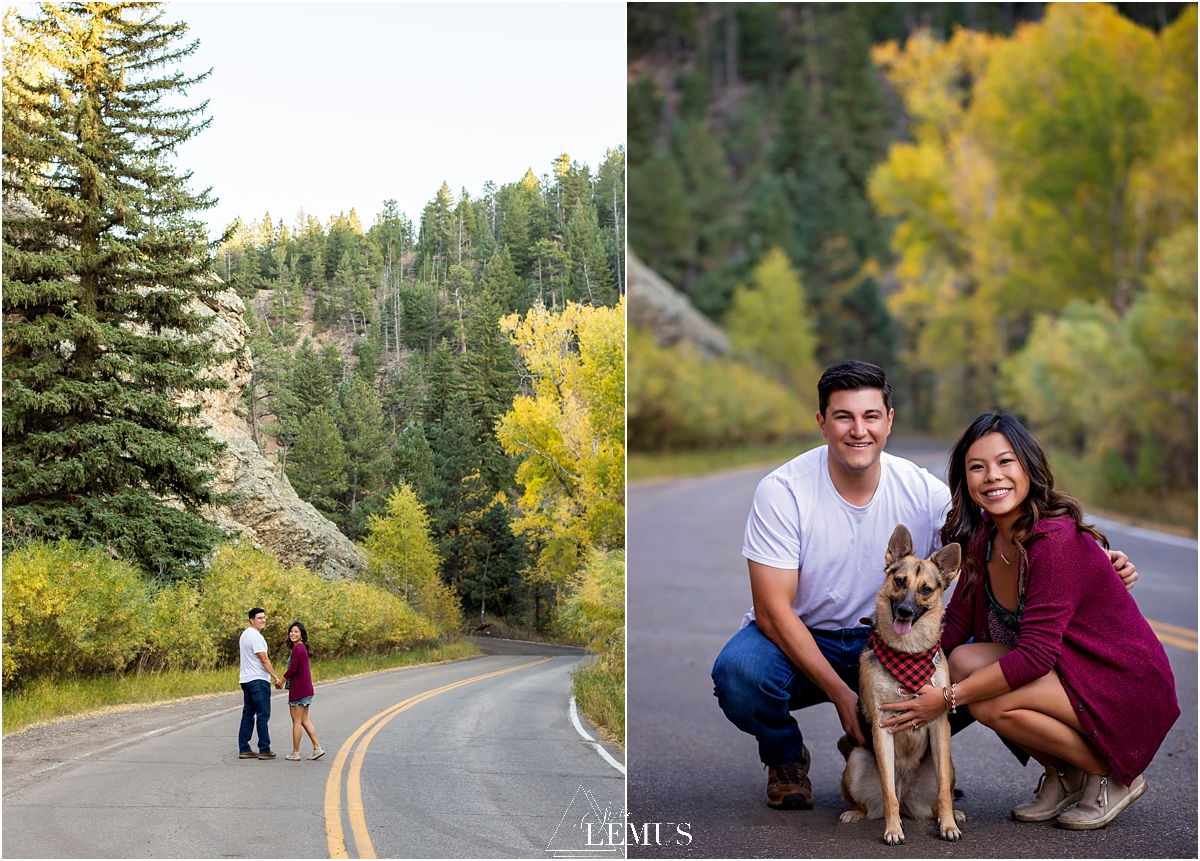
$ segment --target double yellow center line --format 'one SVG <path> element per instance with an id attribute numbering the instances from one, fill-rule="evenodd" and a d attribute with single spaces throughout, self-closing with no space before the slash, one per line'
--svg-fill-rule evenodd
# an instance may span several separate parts
<path id="1" fill-rule="evenodd" d="M 1197 652 L 1197 631 L 1184 628 L 1169 624 L 1148 619 L 1149 624 L 1156 635 L 1161 642 L 1191 651 Z"/>
<path id="2" fill-rule="evenodd" d="M 395 716 L 413 706 L 437 695 L 468 684 L 548 662 L 552 657 L 546 657 L 539 660 L 506 669 L 469 678 L 418 694 L 392 706 L 366 721 L 342 746 L 335 759 L 327 783 L 325 797 L 325 821 L 330 858 L 341 859 L 349 858 L 344 838 L 341 815 L 341 782 L 342 770 L 352 751 L 355 751 L 346 778 L 346 809 L 358 856 L 362 858 L 377 858 L 366 825 L 360 786 L 361 767 L 369 744 L 382 727 Z"/>

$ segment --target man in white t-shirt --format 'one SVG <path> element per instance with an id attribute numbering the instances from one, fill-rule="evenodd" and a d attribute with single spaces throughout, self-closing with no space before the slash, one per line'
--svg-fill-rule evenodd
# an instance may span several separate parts
<path id="1" fill-rule="evenodd" d="M 239 745 L 239 758 L 274 759 L 276 755 L 270 748 L 269 731 L 271 684 L 279 680 L 267 655 L 267 643 L 261 633 L 266 623 L 265 611 L 258 606 L 248 611 L 250 623 L 240 637 L 240 683 L 245 698 L 238 739 Z M 252 751 L 250 742 L 256 722 L 259 750 L 257 754 Z"/>
<path id="2" fill-rule="evenodd" d="M 952 494 L 942 481 L 909 461 L 883 452 L 892 424 L 891 391 L 881 367 L 853 360 L 829 367 L 818 382 L 819 410 L 815 418 L 827 445 L 804 453 L 768 475 L 759 483 L 746 527 L 743 552 L 748 561 L 753 605 L 737 634 L 724 647 L 713 667 L 714 692 L 726 716 L 740 729 L 756 737 L 762 762 L 768 767 L 768 805 L 779 810 L 811 807 L 810 758 L 792 711 L 832 701 L 846 734 L 865 746 L 867 730 L 858 711 L 859 658 L 870 630 L 859 619 L 874 616 L 874 599 L 883 578 L 884 557 L 889 537 L 898 523 L 909 527 L 917 554 L 927 558 L 940 547 L 940 533 Z M 1114 561 L 1128 586 L 1138 576 L 1123 554 L 1115 553 Z"/>

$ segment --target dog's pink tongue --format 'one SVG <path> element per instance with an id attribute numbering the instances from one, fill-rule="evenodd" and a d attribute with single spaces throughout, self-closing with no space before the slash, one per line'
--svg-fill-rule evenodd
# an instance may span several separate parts
<path id="1" fill-rule="evenodd" d="M 896 618 L 893 623 L 893 628 L 896 634 L 900 636 L 906 635 L 912 628 L 912 620 L 903 620 Z"/>

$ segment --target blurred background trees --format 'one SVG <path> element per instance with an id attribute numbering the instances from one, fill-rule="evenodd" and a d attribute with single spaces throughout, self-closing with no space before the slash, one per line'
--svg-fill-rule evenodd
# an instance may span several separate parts
<path id="1" fill-rule="evenodd" d="M 978 412 L 1000 404 L 1016 411 L 1051 445 L 1074 490 L 1115 507 L 1180 491 L 1194 515 L 1196 476 L 1196 8 L 1190 4 L 635 4 L 630 5 L 629 139 L 631 247 L 729 333 L 741 358 L 810 399 L 803 371 L 783 371 L 770 349 L 796 363 L 811 348 L 810 374 L 835 361 L 856 357 L 882 364 L 894 383 L 899 427 L 952 438 Z M 793 291 L 767 293 L 763 272 L 782 285 L 786 266 L 802 289 L 798 315 Z M 639 435 L 631 419 L 632 448 L 659 448 L 662 439 Z"/>

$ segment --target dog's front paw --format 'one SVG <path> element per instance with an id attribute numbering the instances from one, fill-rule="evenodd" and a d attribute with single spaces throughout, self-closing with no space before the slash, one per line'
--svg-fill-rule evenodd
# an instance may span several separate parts
<path id="1" fill-rule="evenodd" d="M 865 813 L 861 810 L 857 808 L 853 808 L 853 809 L 845 811 L 840 815 L 840 822 L 844 824 L 848 824 L 860 821 L 865 818 Z"/>
<path id="2" fill-rule="evenodd" d="M 962 836 L 961 830 L 954 824 L 947 825 L 943 824 L 940 829 L 940 833 L 941 839 L 949 841 L 958 841 Z"/>
<path id="3" fill-rule="evenodd" d="M 966 816 L 964 812 L 960 810 L 955 809 L 953 812 L 956 822 L 961 824 L 966 821 Z"/>
<path id="4" fill-rule="evenodd" d="M 889 828 L 885 830 L 884 841 L 887 845 L 896 845 L 903 844 L 905 840 L 902 828 L 898 826 L 895 828 Z"/>

